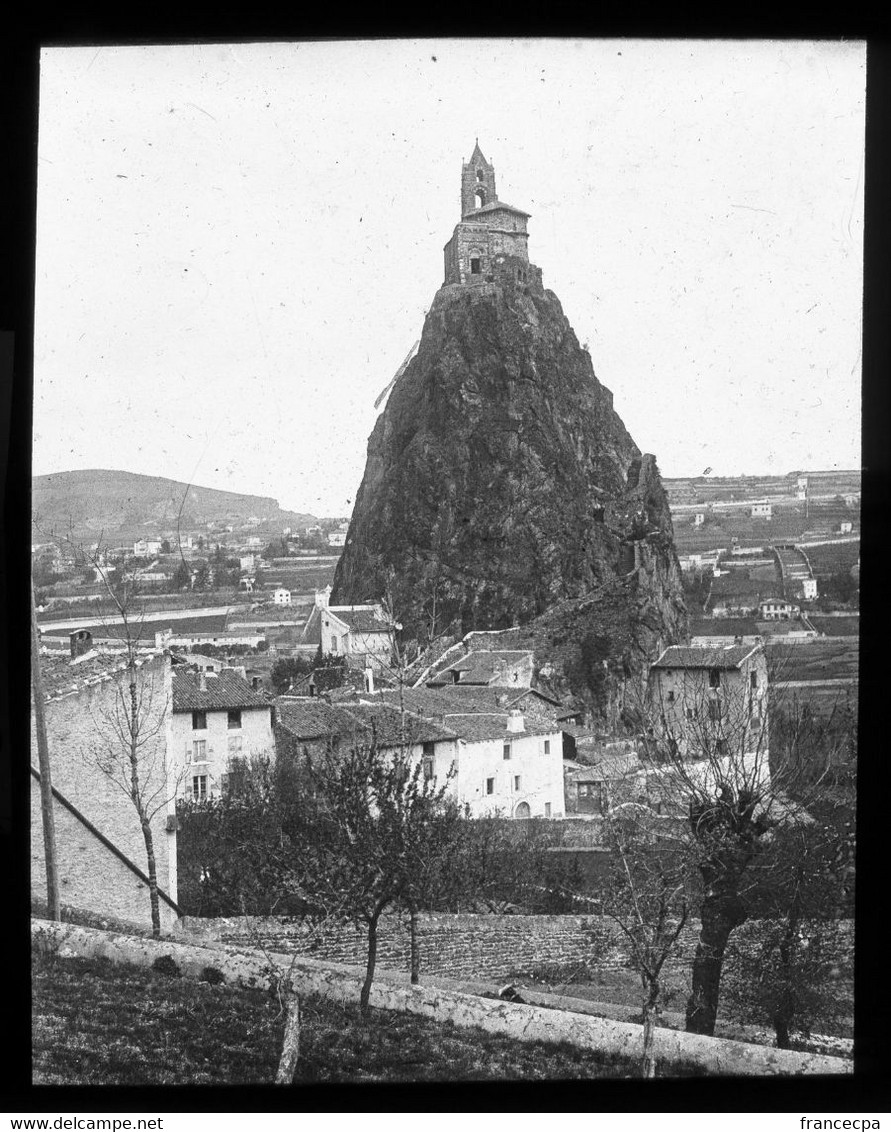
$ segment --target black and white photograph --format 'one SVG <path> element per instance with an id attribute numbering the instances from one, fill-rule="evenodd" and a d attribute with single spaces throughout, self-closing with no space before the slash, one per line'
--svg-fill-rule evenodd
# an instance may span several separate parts
<path id="1" fill-rule="evenodd" d="M 31 1077 L 33 1086 L 279 1086 L 287 1108 L 322 1086 L 729 1078 L 732 1108 L 753 1079 L 840 1080 L 854 1071 L 854 927 L 859 678 L 866 43 L 858 40 L 578 38 L 365 39 L 51 45 L 40 50 L 34 317 L 31 542 Z"/>

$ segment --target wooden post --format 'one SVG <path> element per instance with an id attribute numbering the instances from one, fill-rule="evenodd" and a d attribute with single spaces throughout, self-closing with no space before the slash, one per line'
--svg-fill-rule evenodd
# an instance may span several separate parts
<path id="1" fill-rule="evenodd" d="M 31 650 L 32 690 L 39 762 L 42 818 L 46 871 L 48 915 L 51 920 L 61 921 L 60 899 L 56 853 L 54 817 L 49 753 L 46 729 L 44 692 L 40 662 L 40 648 L 33 583 L 31 589 Z"/>

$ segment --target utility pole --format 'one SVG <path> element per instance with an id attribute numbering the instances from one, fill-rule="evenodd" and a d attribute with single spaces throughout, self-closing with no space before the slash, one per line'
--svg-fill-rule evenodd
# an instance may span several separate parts
<path id="1" fill-rule="evenodd" d="M 32 688 L 40 775 L 41 803 L 47 886 L 48 917 L 58 923 L 61 919 L 51 775 L 49 753 L 46 729 L 44 693 L 39 651 L 40 647 L 33 584 L 32 580 L 31 587 L 31 630 Z"/>

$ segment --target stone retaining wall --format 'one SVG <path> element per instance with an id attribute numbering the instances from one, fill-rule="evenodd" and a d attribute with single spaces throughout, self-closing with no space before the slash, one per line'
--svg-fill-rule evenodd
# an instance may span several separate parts
<path id="1" fill-rule="evenodd" d="M 583 1050 L 631 1059 L 641 1057 L 642 1027 L 635 1024 L 488 999 L 431 986 L 412 986 L 391 976 L 379 978 L 371 989 L 370 1005 L 374 1007 L 414 1013 L 437 1021 L 504 1034 L 519 1041 L 568 1042 Z M 103 957 L 122 964 L 149 966 L 162 957 L 171 957 L 183 975 L 201 979 L 211 966 L 227 983 L 251 987 L 268 986 L 270 958 L 286 970 L 289 957 L 280 954 L 262 955 L 245 948 L 190 944 L 134 937 L 45 921 L 32 921 L 32 945 L 39 950 L 63 956 Z M 840 1058 L 795 1052 L 660 1028 L 655 1031 L 656 1057 L 665 1063 L 689 1065 L 706 1072 L 730 1075 L 796 1075 L 852 1072 L 853 1063 Z M 304 959 L 294 966 L 292 979 L 299 993 L 314 993 L 344 1001 L 359 1001 L 362 970 Z"/>
<path id="2" fill-rule="evenodd" d="M 456 977 L 502 979 L 529 972 L 531 968 L 545 964 L 554 965 L 589 964 L 606 970 L 629 967 L 626 939 L 617 924 L 607 917 L 594 915 L 462 915 L 430 914 L 419 916 L 418 933 L 422 972 Z M 363 964 L 367 952 L 366 934 L 347 924 L 332 924 L 319 936 L 298 921 L 281 917 L 200 919 L 185 916 L 177 925 L 185 935 L 226 944 L 247 943 L 259 937 L 266 947 L 286 945 L 313 958 L 340 963 Z M 381 968 L 409 970 L 409 928 L 407 918 L 394 915 L 383 916 L 379 925 L 377 963 Z M 691 921 L 682 931 L 671 967 L 689 966 L 698 943 L 699 921 Z M 840 920 L 837 944 L 839 965 L 850 966 L 853 954 L 853 922 Z M 738 929 L 733 938 L 741 944 L 757 941 L 761 922 L 752 920 Z"/>

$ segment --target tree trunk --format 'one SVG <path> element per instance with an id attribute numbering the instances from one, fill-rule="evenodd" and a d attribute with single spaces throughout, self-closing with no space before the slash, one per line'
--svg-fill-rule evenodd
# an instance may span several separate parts
<path id="1" fill-rule="evenodd" d="M 157 877 L 156 862 L 153 845 L 153 836 L 150 824 L 146 817 L 142 817 L 141 823 L 147 859 L 153 938 L 160 938 L 161 933 L 160 910 Z"/>
<path id="2" fill-rule="evenodd" d="M 413 907 L 410 910 L 410 967 L 411 975 L 410 979 L 411 983 L 415 985 L 419 983 L 419 972 L 420 962 L 419 947 L 417 935 L 417 926 L 418 916 L 417 909 Z"/>
<path id="3" fill-rule="evenodd" d="M 292 1085 L 299 1057 L 300 1021 L 300 1009 L 299 996 L 289 982 L 285 989 L 285 999 L 286 1019 L 281 1054 L 274 1084 L 281 1085 Z"/>
<path id="4" fill-rule="evenodd" d="M 776 1039 L 776 1047 L 780 1049 L 790 1049 L 791 1047 L 789 1022 L 791 1021 L 787 1011 L 783 1010 L 779 1010 L 774 1014 L 773 1021 Z"/>
<path id="5" fill-rule="evenodd" d="M 655 1041 L 654 1042 L 657 1013 L 657 1004 L 659 993 L 659 986 L 656 982 L 650 987 L 648 998 L 643 1008 L 643 1053 L 641 1065 L 641 1075 L 645 1078 L 655 1078 L 656 1072 Z"/>
<path id="6" fill-rule="evenodd" d="M 747 919 L 743 901 L 735 894 L 705 898 L 701 912 L 701 930 L 692 968 L 692 991 L 686 1007 L 686 1031 L 713 1036 L 716 1022 L 722 966 L 727 943 L 731 932 Z"/>
<path id="7" fill-rule="evenodd" d="M 377 947 L 377 934 L 378 916 L 374 915 L 368 922 L 368 945 L 366 975 L 361 991 L 360 1000 L 360 1005 L 363 1016 L 367 1014 L 369 1006 L 369 997 L 375 970 Z"/>
<path id="8" fill-rule="evenodd" d="M 800 903 L 797 892 L 792 904 L 783 937 L 779 945 L 779 955 L 784 981 L 779 1000 L 773 1015 L 773 1023 L 775 1031 L 777 1048 L 786 1049 L 791 1048 L 790 1037 L 791 1024 L 795 1013 L 795 1003 L 792 988 L 792 966 L 794 959 L 794 946 L 798 928 Z"/>

